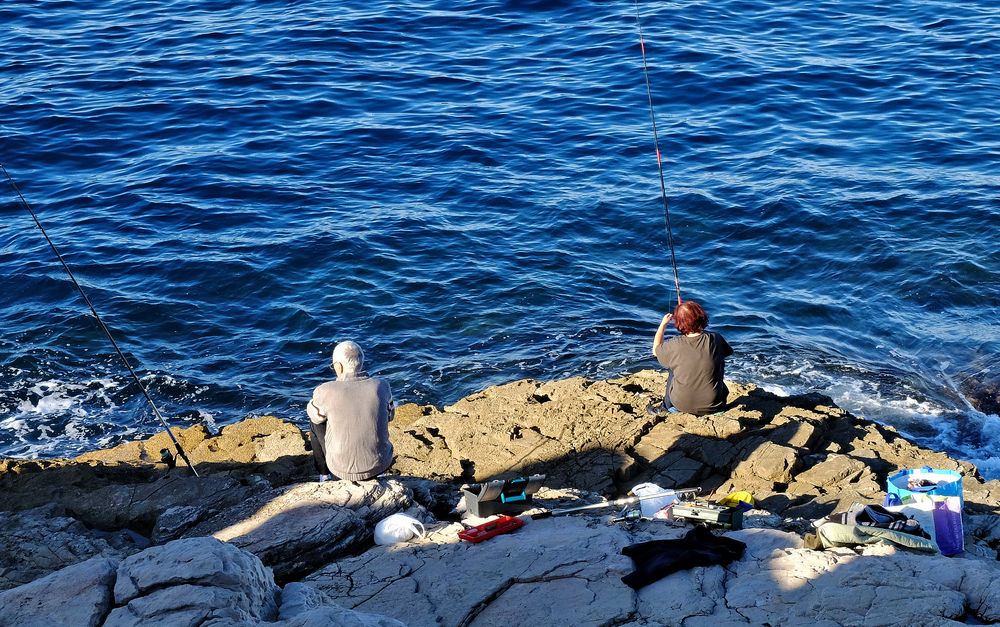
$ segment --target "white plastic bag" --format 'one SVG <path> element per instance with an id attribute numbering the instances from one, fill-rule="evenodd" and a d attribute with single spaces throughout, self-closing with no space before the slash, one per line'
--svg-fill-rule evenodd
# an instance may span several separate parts
<path id="1" fill-rule="evenodd" d="M 633 494 L 642 497 L 652 495 L 662 494 L 662 496 L 640 500 L 640 509 L 644 517 L 651 518 L 659 511 L 673 504 L 677 499 L 673 490 L 665 489 L 653 483 L 645 483 L 635 486 L 632 490 Z"/>
<path id="2" fill-rule="evenodd" d="M 384 546 L 408 541 L 415 536 L 423 538 L 425 534 L 424 525 L 418 520 L 405 514 L 395 513 L 378 522 L 375 527 L 374 538 L 376 544 Z"/>

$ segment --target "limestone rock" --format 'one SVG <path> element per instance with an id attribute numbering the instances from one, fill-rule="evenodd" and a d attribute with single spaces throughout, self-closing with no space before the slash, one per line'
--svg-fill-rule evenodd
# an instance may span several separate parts
<path id="1" fill-rule="evenodd" d="M 52 573 L 25 585 L 0 593 L 0 625 L 23 627 L 51 627 L 55 625 L 71 625 L 83 627 L 95 627 L 102 624 L 112 605 L 112 586 L 114 585 L 117 561 L 100 557 L 96 557 Z"/>
<path id="2" fill-rule="evenodd" d="M 383 616 L 350 610 L 335 605 L 331 605 L 308 611 L 277 623 L 270 623 L 265 627 L 406 627 L 406 624 L 397 620 Z"/>
<path id="3" fill-rule="evenodd" d="M 447 442 L 453 456 L 461 462 L 466 480 L 479 481 L 511 473 L 526 474 L 536 472 L 569 477 L 595 462 L 601 467 L 592 477 L 610 488 L 613 484 L 613 475 L 629 463 L 626 448 L 635 444 L 655 420 L 643 411 L 651 398 L 642 386 L 572 378 L 560 381 L 542 382 L 528 380 L 492 387 L 460 400 L 440 414 L 421 419 L 420 423 L 432 426 Z"/>
<path id="4" fill-rule="evenodd" d="M 4 497 L 0 502 L 0 511 L 18 511 L 53 505 L 68 511 L 84 510 L 92 504 L 94 491 L 110 486 L 126 486 L 155 480 L 161 474 L 151 467 L 124 465 L 107 465 L 94 462 L 76 462 L 65 460 L 10 460 L 0 460 L 0 492 Z"/>
<path id="5" fill-rule="evenodd" d="M 992 515 L 969 515 L 965 517 L 965 532 L 973 537 L 984 541 L 989 544 L 1000 546 L 1000 516 Z"/>
<path id="6" fill-rule="evenodd" d="M 997 514 L 1000 490 L 987 488 L 970 465 L 910 444 L 893 430 L 852 417 L 819 394 L 781 398 L 753 386 L 728 382 L 730 407 L 718 415 L 699 417 L 683 414 L 652 418 L 644 413 L 645 405 L 661 398 L 665 375 L 662 371 L 642 371 L 611 380 L 518 381 L 476 392 L 442 410 L 431 406 L 403 405 L 390 427 L 398 458 L 390 473 L 442 482 L 468 482 L 538 473 L 549 475 L 548 485 L 595 490 L 616 497 L 643 480 L 683 487 L 700 483 L 707 493 L 730 486 L 759 493 L 776 514 L 794 506 L 816 512 L 857 497 L 881 499 L 886 475 L 898 468 L 932 465 L 966 471 L 967 507 L 975 514 Z M 182 467 L 165 474 L 165 469 L 153 459 L 160 440 L 128 444 L 81 459 L 103 459 L 103 463 L 0 462 L 0 488 L 12 496 L 0 509 L 22 509 L 49 502 L 58 503 L 87 525 L 110 529 L 127 526 L 164 542 L 267 489 L 255 476 L 278 488 L 313 476 L 303 433 L 294 424 L 272 418 L 259 418 L 228 426 L 216 437 L 197 427 L 180 431 L 190 453 L 213 481 L 189 481 Z M 821 455 L 809 451 L 838 451 L 844 464 L 865 466 L 869 472 L 843 478 L 836 486 L 815 484 L 832 481 L 814 476 L 828 469 Z"/>
<path id="7" fill-rule="evenodd" d="M 123 560 L 118 568 L 114 592 L 115 608 L 108 617 L 105 627 L 153 624 L 200 624 L 205 621 L 226 619 L 250 624 L 273 620 L 277 614 L 276 598 L 279 591 L 270 573 L 256 557 L 231 545 L 212 538 L 203 537 L 178 540 L 147 550 Z"/>
<path id="8" fill-rule="evenodd" d="M 745 429 L 739 419 L 742 414 L 738 411 L 730 411 L 723 413 L 719 413 L 706 416 L 697 416 L 681 412 L 666 416 L 666 423 L 675 429 L 693 435 L 722 439 L 727 439 L 740 433 Z"/>
<path id="9" fill-rule="evenodd" d="M 797 535 L 770 530 L 744 530 L 730 535 L 748 543 L 747 555 L 727 585 L 726 605 L 754 624 L 915 624 L 942 624 L 959 619 L 970 609 L 981 618 L 988 618 L 996 606 L 996 596 L 987 582 L 1000 574 L 1000 563 L 920 555 L 877 544 L 860 555 L 848 549 L 814 551 L 798 548 L 800 541 Z"/>
<path id="10" fill-rule="evenodd" d="M 179 538 L 187 530 L 202 520 L 210 513 L 205 507 L 189 506 L 173 506 L 165 509 L 156 520 L 151 539 L 156 543 L 160 543 Z"/>
<path id="11" fill-rule="evenodd" d="M 259 623 L 258 617 L 249 614 L 243 606 L 245 599 L 239 592 L 228 589 L 187 584 L 177 584 L 168 588 L 152 591 L 147 595 L 134 599 L 124 606 L 113 609 L 103 627 L 138 627 L 148 625 L 195 625 L 210 624 L 255 625 Z"/>
<path id="12" fill-rule="evenodd" d="M 826 460 L 798 474 L 795 478 L 797 482 L 801 482 L 818 487 L 832 487 L 843 482 L 849 482 L 858 478 L 869 469 L 862 461 L 843 455 L 832 455 Z"/>
<path id="13" fill-rule="evenodd" d="M 403 627 L 403 623 L 390 618 L 349 610 L 336 605 L 326 594 L 307 584 L 299 583 L 289 583 L 282 592 L 278 626 L 285 627 Z"/>
<path id="14" fill-rule="evenodd" d="M 225 428 L 217 437 L 194 428 L 183 439 L 204 472 L 197 481 L 181 467 L 169 471 L 154 459 L 159 442 L 133 443 L 77 461 L 0 460 L 0 512 L 18 512 L 52 502 L 39 525 L 40 534 L 78 534 L 81 539 L 56 545 L 56 558 L 10 584 L 18 583 L 75 559 L 106 553 L 105 542 L 123 558 L 141 546 L 128 547 L 123 527 L 149 534 L 158 543 L 213 534 L 250 551 L 275 568 L 280 584 L 308 575 L 311 593 L 287 584 L 281 619 L 295 625 L 392 620 L 345 612 L 379 612 L 413 624 L 573 623 L 718 625 L 731 623 L 810 624 L 875 624 L 898 621 L 896 608 L 907 595 L 924 600 L 901 613 L 902 620 L 945 624 L 966 614 L 997 621 L 996 561 L 972 558 L 995 555 L 1000 545 L 1000 481 L 983 481 L 972 465 L 914 445 L 892 429 L 849 415 L 820 394 L 781 398 L 753 386 L 730 383 L 729 408 L 713 416 L 648 416 L 643 408 L 661 397 L 666 376 L 659 371 L 644 371 L 609 380 L 517 381 L 472 394 L 445 409 L 405 404 L 390 427 L 398 456 L 391 476 L 372 482 L 301 483 L 314 475 L 302 432 L 294 423 L 264 418 Z M 539 502 L 556 493 L 592 500 L 621 496 L 638 482 L 652 481 L 665 487 L 702 487 L 702 497 L 713 501 L 737 489 L 753 492 L 759 511 L 745 515 L 747 529 L 730 534 L 749 543 L 747 557 L 728 566 L 679 572 L 634 593 L 618 580 L 632 566 L 619 552 L 627 544 L 684 532 L 662 521 L 607 526 L 607 514 L 534 521 L 521 530 L 475 546 L 456 541 L 457 525 L 432 526 L 429 540 L 386 548 L 370 548 L 373 524 L 392 512 L 423 506 L 443 519 L 455 507 L 460 483 L 533 474 L 548 475 Z M 962 559 L 915 556 L 878 545 L 856 550 L 807 551 L 799 545 L 808 520 L 847 508 L 852 502 L 881 502 L 889 473 L 928 465 L 964 472 L 968 554 Z M 113 612 L 119 623 L 183 619 L 214 627 L 260 624 L 246 608 L 245 590 L 180 580 L 149 587 Z M 274 590 L 266 576 L 250 588 Z"/>
<path id="15" fill-rule="evenodd" d="M 281 594 L 281 603 L 279 609 L 279 619 L 288 619 L 313 610 L 327 606 L 332 605 L 331 599 L 323 592 L 307 584 L 293 581 L 285 586 Z"/>
<path id="16" fill-rule="evenodd" d="M 122 462 L 132 464 L 152 465 L 161 463 L 162 458 L 161 452 L 166 449 L 172 456 L 175 452 L 175 445 L 166 432 L 160 432 L 147 439 L 125 443 L 113 448 L 89 452 L 76 458 L 76 462 L 101 462 L 106 464 Z M 189 453 L 211 436 L 205 425 L 196 425 L 187 429 L 171 428 L 171 433 L 177 440 L 183 449 Z M 182 466 L 183 461 L 178 458 L 177 463 Z M 192 459 L 193 464 L 198 460 Z"/>
<path id="17" fill-rule="evenodd" d="M 206 476 L 198 478 L 185 473 L 174 472 L 148 483 L 118 484 L 108 485 L 89 492 L 62 495 L 59 501 L 79 519 L 89 525 L 104 529 L 134 528 L 150 534 L 161 512 L 173 507 L 196 507 L 206 509 L 227 509 L 247 498 L 251 491 L 237 479 L 224 476 Z"/>
<path id="18" fill-rule="evenodd" d="M 124 464 L 104 466 L 96 462 L 78 463 L 63 461 L 41 463 L 0 462 L 0 490 L 7 496 L 0 505 L 0 510 L 17 511 L 43 506 L 53 506 L 92 528 L 115 530 L 128 528 L 149 536 L 161 512 L 172 507 L 199 507 L 207 510 L 228 508 L 244 500 L 254 489 L 252 481 L 223 475 L 195 477 L 182 469 L 167 471 L 149 467 Z"/>
<path id="19" fill-rule="evenodd" d="M 89 529 L 79 521 L 67 516 L 61 508 L 50 506 L 21 512 L 0 512 L 0 581 L 0 590 L 16 587 L 32 581 L 68 566 L 96 557 L 120 559 L 146 548 L 149 544 L 144 539 L 126 530 L 102 533 Z"/>
<path id="20" fill-rule="evenodd" d="M 619 581 L 633 566 L 619 554 L 625 545 L 650 539 L 682 536 L 686 530 L 652 520 L 623 528 L 604 524 L 604 517 L 584 516 L 533 521 L 515 533 L 499 536 L 477 546 L 455 541 L 458 525 L 439 528 L 422 541 L 394 549 L 376 548 L 358 557 L 345 559 L 309 576 L 306 580 L 343 606 L 388 615 L 412 625 L 461 624 L 492 625 L 521 624 L 561 624 L 712 625 L 744 623 L 805 625 L 880 624 L 948 624 L 970 613 L 982 620 L 994 621 L 1000 596 L 992 584 L 1000 573 L 1000 564 L 994 561 L 924 556 L 879 544 L 859 552 L 847 549 L 816 551 L 804 549 L 799 534 L 775 529 L 746 529 L 725 534 L 748 544 L 744 558 L 725 567 L 696 568 L 672 574 L 633 593 Z"/>
<path id="21" fill-rule="evenodd" d="M 440 428 L 433 426 L 437 422 L 429 424 L 399 424 L 397 419 L 390 423 L 390 439 L 394 444 L 395 459 L 392 468 L 392 472 L 404 475 L 414 475 L 442 480 L 446 480 L 462 476 L 465 471 L 460 460 L 454 454 L 445 438 L 441 436 Z"/>
<path id="22" fill-rule="evenodd" d="M 247 419 L 224 427 L 218 435 L 212 435 L 202 424 L 183 429 L 172 428 L 171 432 L 180 443 L 190 460 L 202 475 L 229 470 L 240 465 L 254 464 L 256 473 L 287 479 L 289 475 L 299 476 L 309 468 L 310 458 L 307 448 L 307 436 L 295 424 L 270 416 Z M 163 467 L 161 453 L 165 448 L 172 456 L 177 455 L 175 446 L 166 433 L 161 432 L 145 440 L 130 442 L 109 449 L 87 453 L 76 458 L 76 462 L 100 462 L 106 464 L 120 463 Z M 185 462 L 178 456 L 175 461 L 178 471 L 187 471 Z"/>
<path id="23" fill-rule="evenodd" d="M 250 418 L 224 427 L 218 436 L 207 438 L 198 444 L 189 454 L 195 464 L 265 464 L 285 458 L 297 458 L 304 463 L 309 454 L 307 450 L 307 437 L 299 427 L 289 422 L 270 416 Z"/>
<path id="24" fill-rule="evenodd" d="M 403 484 L 392 478 L 362 482 L 338 481 L 300 484 L 266 491 L 243 503 L 197 525 L 186 533 L 186 537 L 211 535 L 253 553 L 272 569 L 279 581 L 289 581 L 340 557 L 370 546 L 374 527 L 379 520 L 413 505 L 413 497 Z"/>
<path id="25" fill-rule="evenodd" d="M 733 478 L 738 479 L 751 480 L 756 479 L 778 483 L 787 483 L 792 477 L 798 462 L 798 455 L 795 449 L 764 441 L 766 442 L 754 442 L 748 448 L 749 452 L 745 460 L 736 465 L 733 471 Z"/>
<path id="26" fill-rule="evenodd" d="M 661 423 L 652 427 L 634 446 L 634 453 L 645 463 L 653 465 L 669 451 L 674 450 L 685 436 L 683 431 L 668 423 Z"/>
<path id="27" fill-rule="evenodd" d="M 820 438 L 823 432 L 817 425 L 821 425 L 822 416 L 813 412 L 801 410 L 790 411 L 786 409 L 779 413 L 774 422 L 775 428 L 771 430 L 768 436 L 770 441 L 782 444 L 797 449 L 810 449 Z"/>
<path id="28" fill-rule="evenodd" d="M 431 532 L 424 540 L 401 547 L 377 547 L 360 556 L 339 561 L 307 577 L 306 582 L 325 592 L 344 607 L 373 612 L 398 619 L 413 627 L 424 625 L 457 625 L 560 624 L 593 625 L 622 623 L 633 611 L 632 592 L 619 578 L 631 570 L 631 562 L 619 553 L 630 540 L 622 530 L 591 519 L 566 517 L 532 521 L 517 531 L 476 545 L 457 540 L 461 525 L 451 524 Z"/>
<path id="29" fill-rule="evenodd" d="M 665 487 L 691 487 L 698 484 L 698 479 L 705 474 L 705 465 L 699 461 L 694 460 L 679 452 L 671 452 L 656 461 L 653 465 L 657 473 L 652 477 L 652 482 Z"/>
<path id="30" fill-rule="evenodd" d="M 1000 480 L 983 481 L 967 477 L 963 481 L 963 490 L 967 510 L 979 514 L 989 514 L 1000 517 Z"/>

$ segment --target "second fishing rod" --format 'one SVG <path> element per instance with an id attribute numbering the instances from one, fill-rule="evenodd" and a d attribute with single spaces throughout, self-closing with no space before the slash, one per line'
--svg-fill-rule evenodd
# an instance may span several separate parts
<path id="1" fill-rule="evenodd" d="M 4 166 L 0 163 L 0 169 L 20 200 L 21 204 L 30 215 L 43 236 L 102 330 L 109 340 L 113 348 L 124 364 L 131 377 L 138 387 L 151 409 L 154 415 L 166 432 L 173 444 L 177 453 L 195 476 L 199 476 L 196 469 L 189 459 L 180 443 L 159 411 L 148 391 L 117 342 L 114 336 L 99 314 L 88 296 L 39 219 L 36 213 L 24 197 L 16 183 Z"/>

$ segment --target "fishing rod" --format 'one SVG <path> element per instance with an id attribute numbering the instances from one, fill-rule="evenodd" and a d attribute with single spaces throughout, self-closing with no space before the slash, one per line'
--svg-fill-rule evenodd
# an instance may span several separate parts
<path id="1" fill-rule="evenodd" d="M 37 216 L 4 166 L 0 163 L 0 168 L 22 203 L 23 207 L 27 210 L 83 299 L 101 328 L 108 338 L 150 406 L 155 416 L 159 421 L 176 448 L 178 454 L 187 465 L 195 476 L 199 476 L 180 443 L 171 431 L 149 394 L 123 352 L 109 329 L 105 324 L 53 241 L 45 230 Z"/>
<path id="2" fill-rule="evenodd" d="M 612 507 L 631 505 L 646 500 L 671 496 L 676 496 L 680 499 L 700 492 L 701 488 L 688 488 L 686 489 L 670 490 L 639 496 L 634 496 L 601 503 L 545 511 L 531 515 L 531 519 L 540 519 L 593 509 L 602 509 Z"/>
<path id="3" fill-rule="evenodd" d="M 651 86 L 642 30 L 638 0 L 635 1 L 636 18 L 643 64 L 643 69 L 647 91 L 651 124 L 660 182 L 665 221 L 665 227 L 670 253 L 678 305 L 682 303 L 679 282 L 679 277 L 670 221 L 669 206 L 665 185 L 665 181 L 659 145 L 657 128 L 651 92 Z"/>

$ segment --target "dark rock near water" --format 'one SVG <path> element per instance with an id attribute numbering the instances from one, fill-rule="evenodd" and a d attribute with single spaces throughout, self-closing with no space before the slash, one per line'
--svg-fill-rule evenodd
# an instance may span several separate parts
<path id="1" fill-rule="evenodd" d="M 974 377 L 970 377 L 964 381 L 961 387 L 963 393 L 971 405 L 981 412 L 987 414 L 1000 415 L 1000 379 L 984 380 Z"/>

